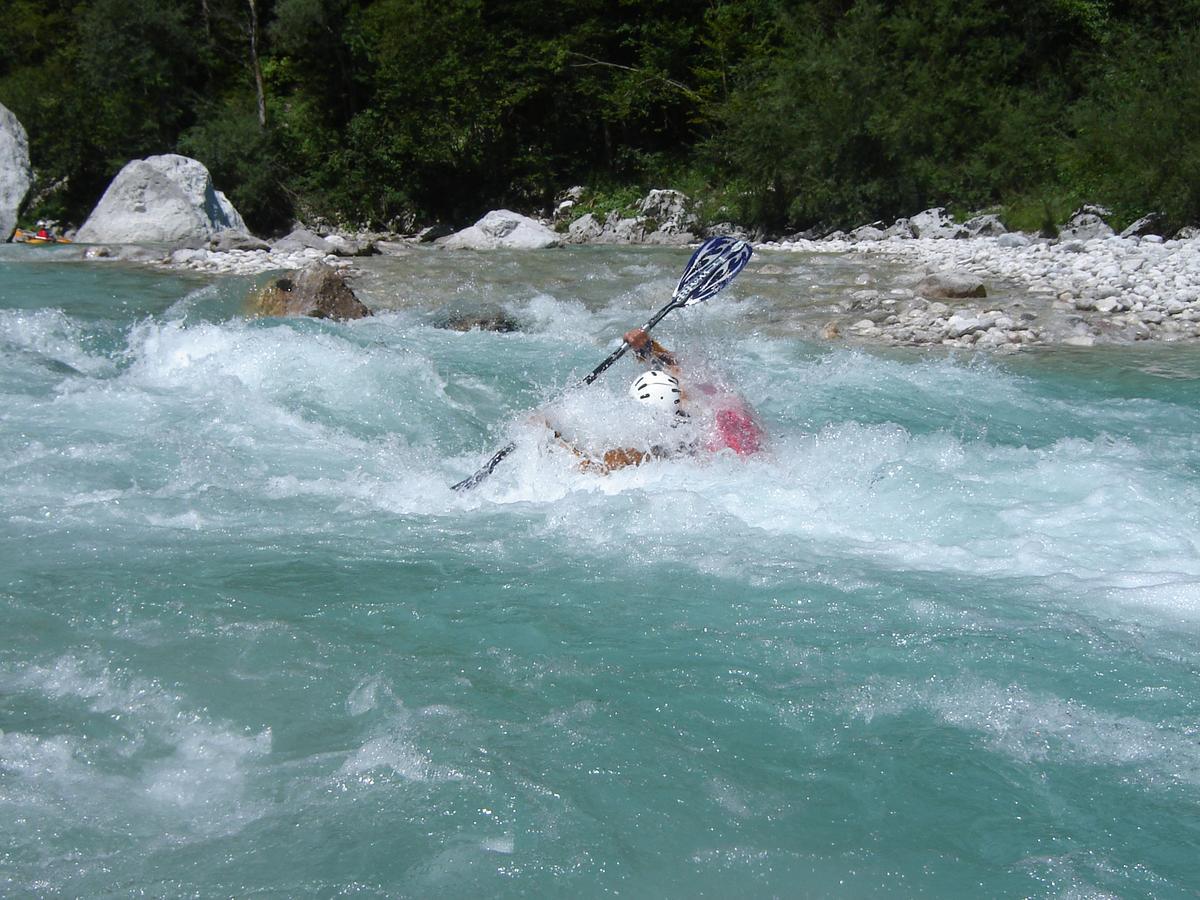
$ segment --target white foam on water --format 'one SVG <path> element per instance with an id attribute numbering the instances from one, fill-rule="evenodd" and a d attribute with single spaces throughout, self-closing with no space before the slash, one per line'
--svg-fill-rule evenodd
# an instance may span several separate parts
<path id="1" fill-rule="evenodd" d="M 559 299 L 548 294 L 539 294 L 527 300 L 504 304 L 505 310 L 522 324 L 525 331 L 540 338 L 555 338 L 563 340 L 578 341 L 581 335 L 591 334 L 597 330 L 597 317 L 582 302 Z"/>
<path id="2" fill-rule="evenodd" d="M 561 523 L 604 545 L 643 535 L 639 524 L 596 515 L 612 499 L 633 491 L 689 511 L 677 528 L 685 538 L 657 550 L 670 559 L 698 555 L 683 548 L 734 530 L 767 533 L 780 543 L 796 539 L 816 553 L 849 556 L 898 568 L 1007 577 L 1066 575 L 1087 580 L 1091 592 L 1116 604 L 1157 607 L 1174 615 L 1196 615 L 1200 565 L 1200 520 L 1159 453 L 1128 438 L 1068 437 L 1031 447 L 991 441 L 985 428 L 957 432 L 952 411 L 961 398 L 1013 419 L 1030 418 L 1044 402 L 1030 393 L 1028 380 L 990 365 L 943 359 L 914 364 L 848 351 L 796 358 L 793 343 L 757 340 L 736 363 L 748 395 L 761 400 L 768 431 L 766 452 L 745 460 L 726 454 L 660 461 L 605 476 L 579 471 L 579 460 L 532 416 L 502 424 L 496 447 L 511 438 L 519 447 L 485 483 L 459 495 L 446 487 L 482 464 L 494 447 L 439 460 L 435 454 L 448 416 L 465 415 L 492 390 L 482 381 L 455 394 L 424 342 L 439 337 L 399 319 L 372 328 L 403 344 L 397 332 L 419 338 L 402 352 L 361 342 L 357 330 L 310 330 L 289 325 L 144 323 L 132 333 L 129 387 L 151 392 L 164 405 L 203 402 L 211 424 L 183 431 L 190 459 L 205 453 L 204 443 L 219 440 L 258 469 L 238 474 L 233 458 L 180 483 L 188 493 L 216 478 L 269 499 L 310 499 L 344 512 L 455 515 L 507 506 L 556 504 L 573 497 Z M 543 410 L 577 444 L 590 450 L 688 443 L 625 397 L 625 382 L 638 368 L 622 365 L 585 391 L 567 391 Z M 520 307 L 542 330 L 519 340 L 574 335 L 595 325 L 596 313 L 540 294 Z M 216 525 L 204 508 L 158 513 L 150 522 L 202 528 Z M 901 420 L 934 409 L 934 429 L 915 431 Z M 352 431 L 359 420 L 378 423 L 390 436 L 367 439 Z M 1135 403 L 1124 411 L 1100 410 L 1108 419 L 1151 414 Z M 896 405 L 896 421 L 858 421 L 861 411 L 875 417 Z M 1175 458 L 1189 448 L 1170 446 Z"/>
<path id="3" fill-rule="evenodd" d="M 404 782 L 437 783 L 461 781 L 464 775 L 452 767 L 436 764 L 420 745 L 423 722 L 453 719 L 457 714 L 453 708 L 440 704 L 416 709 L 408 709 L 396 695 L 390 682 L 381 676 L 371 676 L 360 681 L 349 693 L 346 700 L 346 711 L 352 718 L 368 720 L 368 735 L 362 743 L 346 752 L 331 779 L 341 790 L 353 784 L 369 787 L 389 783 L 398 778 Z"/>
<path id="4" fill-rule="evenodd" d="M 393 708 L 398 704 L 389 684 L 379 676 L 374 676 L 360 682 L 349 695 L 346 702 L 347 711 L 351 716 L 358 717 L 383 706 Z"/>
<path id="5" fill-rule="evenodd" d="M 67 804 L 110 829 L 140 828 L 144 818 L 149 816 L 164 839 L 175 841 L 234 833 L 266 812 L 266 806 L 253 796 L 252 773 L 271 750 L 270 729 L 252 733 L 212 720 L 149 679 L 120 675 L 95 660 L 66 655 L 47 665 L 31 665 L 0 671 L 0 689 L 14 696 L 33 695 L 49 699 L 65 710 L 75 706 L 101 717 L 107 727 L 85 738 L 67 734 L 37 735 L 11 731 L 1 734 L 3 766 L 23 776 L 17 781 L 7 780 L 0 801 L 22 809 Z"/>
<path id="6" fill-rule="evenodd" d="M 960 678 L 944 682 L 934 679 L 924 684 L 892 683 L 873 678 L 851 697 L 851 713 L 867 722 L 916 710 L 926 711 L 945 725 L 978 735 L 990 749 L 1022 762 L 1068 764 L 1109 767 L 1125 770 L 1124 779 L 1144 786 L 1200 785 L 1200 730 L 1193 724 L 1151 722 L 1132 716 L 1107 713 L 1070 698 L 1039 695 L 1020 685 L 1001 685 L 991 681 Z"/>
<path id="7" fill-rule="evenodd" d="M 511 836 L 504 836 L 484 839 L 480 844 L 482 850 L 493 853 L 504 855 L 512 855 L 515 851 L 515 838 Z"/>
<path id="8" fill-rule="evenodd" d="M 374 735 L 349 753 L 333 776 L 334 783 L 344 787 L 352 783 L 368 787 L 386 783 L 397 778 L 407 782 L 437 783 L 463 781 L 463 774 L 451 767 L 436 764 L 430 759 L 429 754 L 418 747 L 409 735 L 410 728 L 405 722 L 407 716 L 393 717 L 386 733 Z"/>
<path id="9" fill-rule="evenodd" d="M 85 350 L 85 330 L 79 323 L 60 310 L 54 309 L 32 310 L 0 310 L 0 344 L 24 351 L 52 362 L 62 363 L 80 372 L 94 375 L 111 371 L 113 362 L 105 356 Z"/>
<path id="10" fill-rule="evenodd" d="M 657 334 L 691 364 L 710 361 L 763 414 L 768 449 L 750 459 L 728 453 L 668 459 L 604 476 L 580 471 L 578 459 L 517 408 L 531 410 L 615 346 L 612 338 L 663 302 L 674 282 L 650 264 L 624 277 L 654 277 L 601 304 L 575 287 L 461 285 L 463 295 L 503 303 L 528 329 L 517 335 L 449 334 L 424 326 L 421 314 L 394 313 L 357 323 L 188 320 L 208 299 L 198 296 L 129 329 L 126 354 L 111 359 L 91 352 L 91 326 L 54 314 L 20 314 L 2 339 L 94 377 L 58 372 L 55 390 L 44 389 L 55 367 L 29 357 L 44 398 L 23 396 L 0 414 L 8 435 L 27 435 L 1 461 L 0 512 L 17 535 L 44 514 L 69 529 L 68 566 L 93 550 L 244 544 L 276 561 L 298 535 L 322 534 L 340 584 L 363 542 L 368 556 L 396 535 L 406 559 L 444 565 L 467 597 L 465 568 L 518 587 L 578 575 L 580 597 L 615 616 L 646 616 L 619 589 L 596 600 L 591 584 L 669 571 L 728 595 L 737 631 L 695 632 L 714 659 L 770 656 L 775 680 L 804 686 L 838 647 L 793 636 L 765 636 L 773 617 L 816 620 L 826 585 L 874 624 L 897 612 L 914 631 L 1001 634 L 1028 651 L 1021 625 L 1003 621 L 1007 602 L 1053 636 L 1096 610 L 1125 620 L 1122 647 L 1190 666 L 1185 631 L 1152 647 L 1164 619 L 1172 626 L 1200 612 L 1200 504 L 1193 463 L 1200 447 L 1187 403 L 1093 394 L 997 364 L 818 349 L 748 331 L 757 302 L 744 297 L 674 313 Z M 139 618 L 135 600 L 117 600 L 114 639 L 138 645 L 103 658 L 77 651 L 0 671 L 0 691 L 65 721 L 41 732 L 22 724 L 0 735 L 0 807 L 128 837 L 184 843 L 243 831 L 247 822 L 271 815 L 268 797 L 284 796 L 284 817 L 302 816 L 349 791 L 401 808 L 399 815 L 436 842 L 412 867 L 443 887 L 472 865 L 493 871 L 544 852 L 535 841 L 584 841 L 595 834 L 568 778 L 545 777 L 545 786 L 512 773 L 526 734 L 547 734 L 581 756 L 622 722 L 604 698 L 582 700 L 570 687 L 595 675 L 624 684 L 657 661 L 554 657 L 522 649 L 520 631 L 546 623 L 509 622 L 484 661 L 506 684 L 544 700 L 523 736 L 501 720 L 486 679 L 468 668 L 422 687 L 421 697 L 444 701 L 406 710 L 385 676 L 355 674 L 332 704 L 320 704 L 303 736 L 321 747 L 290 762 L 273 759 L 271 731 L 221 719 L 219 702 L 106 661 L 155 650 L 119 621 Z M 1068 766 L 1153 790 L 1200 784 L 1200 754 L 1193 725 L 1179 717 L 1154 721 L 1128 697 L 1186 710 L 1185 679 L 1110 702 L 1099 691 L 1084 700 L 1023 684 L 1009 685 L 982 660 L 978 677 L 915 682 L 911 670 L 838 694 L 783 700 L 778 718 L 807 735 L 829 700 L 861 724 L 899 715 L 951 734 L 977 761 L 993 753 L 1031 767 Z M 697 772 L 702 797 L 746 837 L 725 849 L 683 848 L 709 868 L 746 869 L 754 877 L 798 865 L 756 832 L 768 794 L 733 769 Z M 636 366 L 625 359 L 587 391 L 566 392 L 554 409 L 571 422 L 575 438 L 600 446 L 664 439 L 623 405 Z M 552 795 L 543 801 L 555 821 L 513 833 L 514 813 L 458 832 L 428 825 L 446 808 L 469 811 Z M 183 610 L 189 626 L 243 641 L 255 629 L 288 628 L 254 619 L 258 609 Z M 394 646 L 353 645 L 335 630 L 317 652 L 334 667 L 379 662 L 404 666 Z M 512 437 L 518 448 L 470 493 L 448 486 L 473 471 Z M 355 614 L 347 606 L 296 607 L 306 629 Z M 707 597 L 667 597 L 687 624 L 714 613 Z M 934 596 L 897 599 L 895 585 L 937 584 Z M 246 676 L 270 685 L 269 660 L 245 660 Z M 92 611 L 61 614 L 66 629 L 92 627 Z M 596 865 L 612 865 L 613 844 L 596 841 Z M 426 624 L 443 614 L 438 595 L 420 609 Z M 587 846 L 564 864 L 588 870 Z M 49 829 L 24 847 L 55 847 Z M 539 777 L 560 763 L 531 758 Z M 1057 882 L 1087 892 L 1086 878 Z M 106 633 L 77 637 L 103 647 Z"/>
<path id="11" fill-rule="evenodd" d="M 786 541 L 800 540 L 809 551 L 839 558 L 856 557 L 892 568 L 960 573 L 980 577 L 1028 578 L 1064 575 L 1087 580 L 1091 594 L 1119 603 L 1152 605 L 1177 614 L 1196 615 L 1200 606 L 1191 601 L 1200 582 L 1200 530 L 1186 491 L 1146 453 L 1122 441 L 1070 439 L 1039 448 L 996 445 L 983 440 L 968 441 L 943 431 L 917 435 L 897 424 L 866 425 L 851 421 L 823 426 L 814 431 L 770 434 L 767 452 L 744 460 L 731 454 L 655 462 L 604 476 L 580 471 L 578 460 L 530 424 L 517 432 L 518 448 L 490 479 L 461 499 L 465 508 L 514 503 L 556 504 L 571 496 L 577 501 L 554 513 L 558 528 L 587 535 L 591 544 L 635 543 L 647 553 L 643 530 L 635 517 L 606 515 L 604 498 L 641 493 L 667 514 L 647 530 L 660 533 L 665 519 L 676 539 L 657 549 L 665 560 L 700 558 L 697 548 L 740 534 L 763 533 L 773 540 L 759 546 L 760 553 L 786 553 Z M 604 416 L 619 400 L 610 393 L 598 392 L 594 406 L 579 398 L 573 411 L 582 433 L 619 447 L 629 437 L 609 424 L 587 420 L 591 410 Z"/>

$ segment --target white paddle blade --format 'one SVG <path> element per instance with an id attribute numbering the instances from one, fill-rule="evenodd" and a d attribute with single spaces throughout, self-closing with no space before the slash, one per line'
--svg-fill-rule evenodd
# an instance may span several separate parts
<path id="1" fill-rule="evenodd" d="M 673 299 L 677 305 L 688 306 L 703 302 L 723 290 L 744 267 L 752 256 L 752 247 L 748 242 L 726 236 L 718 236 L 705 241 L 693 254 L 673 294 Z"/>

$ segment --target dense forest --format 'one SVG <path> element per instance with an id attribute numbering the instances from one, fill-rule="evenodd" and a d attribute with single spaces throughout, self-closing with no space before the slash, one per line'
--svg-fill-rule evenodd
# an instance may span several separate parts
<path id="1" fill-rule="evenodd" d="M 1081 200 L 1106 204 L 1120 220 L 1159 210 L 1175 225 L 1200 220 L 1200 0 L 709 0 L 697 3 L 637 0 L 4 0 L 0 97 L 28 130 L 37 180 L 27 212 L 78 223 L 116 172 L 130 158 L 175 151 L 201 159 L 252 226 L 266 233 L 296 218 L 400 229 L 437 219 L 461 222 L 497 205 L 536 211 L 572 183 L 589 185 L 592 204 L 618 206 L 646 187 L 677 187 L 702 201 L 701 214 L 781 231 L 854 225 L 943 205 L 958 213 L 997 208 L 1018 228 L 1060 220 Z"/>

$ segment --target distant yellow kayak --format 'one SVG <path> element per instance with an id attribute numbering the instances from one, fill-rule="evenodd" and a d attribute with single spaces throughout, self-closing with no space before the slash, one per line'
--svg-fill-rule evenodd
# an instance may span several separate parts
<path id="1" fill-rule="evenodd" d="M 16 229 L 12 238 L 13 242 L 18 242 L 37 245 L 48 244 L 63 243 L 61 244 L 71 243 L 71 240 L 63 237 L 57 237 L 48 234 L 43 236 L 33 232 L 24 231 L 20 229 Z"/>

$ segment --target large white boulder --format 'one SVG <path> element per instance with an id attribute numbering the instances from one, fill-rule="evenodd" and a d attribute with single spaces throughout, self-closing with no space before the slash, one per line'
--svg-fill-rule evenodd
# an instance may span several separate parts
<path id="1" fill-rule="evenodd" d="M 441 246 L 451 249 L 487 250 L 500 248 L 539 249 L 558 246 L 561 239 L 553 231 L 528 217 L 504 209 L 491 211 L 473 225 L 439 241 Z"/>
<path id="2" fill-rule="evenodd" d="M 955 223 L 952 215 L 947 214 L 944 208 L 938 207 L 924 210 L 908 219 L 910 229 L 915 237 L 920 238 L 947 239 L 968 237 L 968 232 L 962 226 Z"/>
<path id="3" fill-rule="evenodd" d="M 669 232 L 687 231 L 696 225 L 696 217 L 691 213 L 692 204 L 689 198 L 680 191 L 668 189 L 653 189 L 641 202 L 639 208 L 641 215 L 659 223 L 660 229 Z"/>
<path id="4" fill-rule="evenodd" d="M 1089 204 L 1082 207 L 1074 213 L 1061 230 L 1059 236 L 1061 241 L 1077 240 L 1084 241 L 1113 235 L 1115 231 L 1107 224 L 1106 219 L 1112 215 L 1111 211 L 1103 207 Z"/>
<path id="5" fill-rule="evenodd" d="M 206 241 L 223 231 L 247 233 L 245 223 L 224 194 L 214 188 L 210 174 L 203 163 L 174 153 L 131 161 L 119 172 L 77 235 L 76 241 L 90 243 L 121 243 Z"/>
<path id="6" fill-rule="evenodd" d="M 0 103 L 0 242 L 8 240 L 16 226 L 18 210 L 32 182 L 32 172 L 29 155 L 27 135 L 23 127 L 12 112 Z"/>

